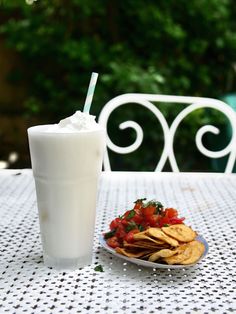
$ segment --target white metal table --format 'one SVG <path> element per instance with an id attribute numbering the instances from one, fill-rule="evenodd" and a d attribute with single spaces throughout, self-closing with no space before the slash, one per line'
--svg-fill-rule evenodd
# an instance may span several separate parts
<path id="1" fill-rule="evenodd" d="M 225 313 L 236 312 L 236 252 L 235 248 L 236 232 L 236 175 L 214 174 L 135 173 L 115 172 L 103 173 L 101 179 L 98 200 L 94 250 L 94 261 L 92 265 L 73 271 L 58 272 L 43 265 L 34 184 L 31 170 L 10 171 L 6 170 L 0 172 L 0 313 L 66 313 L 128 313 Z M 98 236 L 108 229 L 109 222 L 116 216 L 132 206 L 133 201 L 140 197 L 155 198 L 167 205 L 177 208 L 188 223 L 207 239 L 210 249 L 208 256 L 195 267 L 181 270 L 151 269 L 138 266 L 124 261 L 111 255 L 99 246 Z M 94 271 L 95 265 L 103 265 L 104 272 Z"/>

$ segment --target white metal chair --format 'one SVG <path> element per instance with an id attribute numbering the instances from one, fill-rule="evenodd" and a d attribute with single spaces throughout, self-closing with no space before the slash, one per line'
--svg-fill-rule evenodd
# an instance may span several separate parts
<path id="1" fill-rule="evenodd" d="M 173 147 L 174 137 L 177 129 L 183 119 L 189 114 L 195 110 L 202 108 L 212 108 L 218 110 L 226 116 L 231 124 L 232 128 L 232 137 L 228 145 L 223 149 L 219 151 L 211 151 L 204 147 L 202 140 L 204 134 L 208 132 L 215 134 L 219 134 L 219 129 L 212 125 L 206 125 L 201 127 L 196 134 L 196 138 L 195 139 L 198 150 L 204 155 L 211 158 L 220 158 L 229 155 L 225 170 L 225 173 L 231 173 L 233 169 L 236 157 L 236 114 L 233 109 L 223 102 L 216 99 L 196 97 L 161 95 L 147 94 L 124 94 L 114 98 L 105 104 L 99 116 L 99 123 L 107 130 L 107 125 L 110 114 L 117 108 L 128 103 L 136 103 L 150 110 L 160 122 L 164 136 L 164 148 L 160 159 L 156 167 L 155 171 L 162 171 L 165 164 L 168 158 L 173 172 L 179 172 L 179 170 L 174 153 Z M 134 143 L 127 147 L 119 147 L 113 143 L 107 133 L 107 148 L 119 154 L 127 154 L 133 152 L 140 147 L 143 139 L 143 130 L 137 122 L 133 121 L 125 121 L 119 125 L 119 129 L 133 128 L 136 132 L 136 139 Z M 168 124 L 162 113 L 154 103 L 156 102 L 169 103 L 177 103 L 186 104 L 186 106 L 176 117 L 170 126 Z M 106 148 L 104 159 L 104 171 L 110 171 L 111 169 L 108 152 Z"/>

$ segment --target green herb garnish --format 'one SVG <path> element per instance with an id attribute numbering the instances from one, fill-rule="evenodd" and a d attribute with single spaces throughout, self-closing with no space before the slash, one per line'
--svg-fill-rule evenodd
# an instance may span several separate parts
<path id="1" fill-rule="evenodd" d="M 138 225 L 138 228 L 140 232 L 144 231 L 145 229 L 142 225 Z"/>
<path id="2" fill-rule="evenodd" d="M 151 206 L 156 207 L 156 211 L 155 214 L 157 214 L 161 213 L 164 207 L 160 202 L 155 200 L 151 200 L 151 201 L 146 202 L 143 207 L 145 208 Z"/>
<path id="3" fill-rule="evenodd" d="M 113 230 L 108 232 L 104 234 L 104 239 L 107 239 L 113 237 L 115 235 L 116 229 Z"/>
<path id="4" fill-rule="evenodd" d="M 102 265 L 97 265 L 94 269 L 95 271 L 100 272 L 104 272 Z"/>
<path id="5" fill-rule="evenodd" d="M 128 215 L 127 214 L 126 220 L 128 220 L 134 217 L 136 213 L 135 210 L 131 210 Z"/>
<path id="6" fill-rule="evenodd" d="M 138 228 L 135 222 L 131 221 L 132 222 L 129 222 L 127 227 L 126 228 L 126 232 L 128 232 L 134 229 L 137 229 Z"/>

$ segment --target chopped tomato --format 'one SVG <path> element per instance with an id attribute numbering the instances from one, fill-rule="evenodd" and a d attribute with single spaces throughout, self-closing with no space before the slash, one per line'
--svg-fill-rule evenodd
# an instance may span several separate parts
<path id="1" fill-rule="evenodd" d="M 129 231 L 126 235 L 124 239 L 126 241 L 129 243 L 133 242 L 134 240 L 134 235 L 135 233 L 139 233 L 140 232 L 139 229 L 134 229 L 130 231 Z"/>
<path id="2" fill-rule="evenodd" d="M 170 218 L 170 222 L 171 226 L 173 224 L 182 224 L 185 218 L 184 218 L 172 217 L 174 218 Z"/>
<path id="3" fill-rule="evenodd" d="M 142 207 L 142 202 L 139 202 L 135 204 L 133 209 L 141 209 Z"/>
<path id="4" fill-rule="evenodd" d="M 144 198 L 143 199 L 139 199 L 135 202 L 134 209 L 141 209 L 143 205 L 143 201 L 147 199 Z"/>
<path id="5" fill-rule="evenodd" d="M 146 216 L 146 222 L 149 226 L 153 227 L 157 227 L 159 224 L 159 215 L 148 215 L 150 216 Z"/>
<path id="6" fill-rule="evenodd" d="M 148 216 L 153 215 L 156 213 L 156 207 L 151 205 L 147 207 L 144 207 L 142 210 L 144 216 Z"/>
<path id="7" fill-rule="evenodd" d="M 164 212 L 164 215 L 170 218 L 175 217 L 179 216 L 178 215 L 178 213 L 176 209 L 172 208 L 166 208 Z"/>
<path id="8" fill-rule="evenodd" d="M 125 213 L 123 217 L 124 217 L 121 222 L 123 222 L 121 223 L 126 226 L 130 223 L 128 222 L 132 222 L 132 221 L 138 224 L 142 222 L 143 218 L 140 211 L 136 210 L 132 209 L 134 210 L 130 210 Z"/>
<path id="9" fill-rule="evenodd" d="M 141 214 L 137 213 L 136 212 L 133 218 L 132 217 L 132 222 L 133 220 L 136 224 L 140 224 L 143 220 L 143 216 Z"/>
<path id="10" fill-rule="evenodd" d="M 124 215 L 124 219 L 128 220 L 132 218 L 132 217 L 135 213 L 135 211 L 133 210 L 130 210 L 126 211 Z"/>
<path id="11" fill-rule="evenodd" d="M 129 221 L 125 218 L 124 217 L 121 221 L 121 222 L 123 226 L 127 226 L 129 223 Z"/>
<path id="12" fill-rule="evenodd" d="M 120 218 L 116 218 L 113 220 L 112 221 L 110 224 L 110 230 L 116 229 L 118 226 L 118 225 L 121 221 L 121 219 Z"/>
<path id="13" fill-rule="evenodd" d="M 116 237 L 120 239 L 123 239 L 126 234 L 125 227 L 120 223 L 117 228 L 115 234 Z"/>
<path id="14" fill-rule="evenodd" d="M 162 227 L 166 225 L 170 224 L 170 218 L 166 217 L 165 215 L 163 218 L 162 216 L 159 220 L 159 227 Z"/>
<path id="15" fill-rule="evenodd" d="M 134 208 L 126 211 L 122 217 L 118 217 L 113 220 L 110 224 L 110 231 L 104 234 L 107 244 L 113 248 L 118 247 L 122 247 L 124 240 L 128 242 L 134 241 L 133 235 L 138 232 L 145 230 L 150 227 L 162 227 L 168 225 L 178 224 L 182 224 L 185 218 L 179 218 L 177 209 L 171 208 L 164 208 L 162 204 L 156 200 L 152 200 L 148 202 L 144 202 L 145 199 L 140 199 L 135 202 Z"/>
<path id="16" fill-rule="evenodd" d="M 106 240 L 107 245 L 113 248 L 119 247 L 120 245 L 120 244 L 116 236 L 114 236 Z"/>

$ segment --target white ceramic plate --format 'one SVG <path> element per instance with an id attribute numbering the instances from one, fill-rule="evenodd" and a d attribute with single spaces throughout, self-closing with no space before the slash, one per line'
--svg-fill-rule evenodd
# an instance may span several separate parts
<path id="1" fill-rule="evenodd" d="M 151 262 L 143 260 L 136 258 L 130 258 L 120 254 L 116 253 L 116 251 L 107 245 L 105 240 L 104 239 L 103 235 L 100 235 L 99 239 L 100 243 L 104 249 L 111 253 L 115 256 L 122 259 L 132 263 L 134 263 L 138 265 L 147 267 L 156 268 L 176 269 L 181 269 L 191 267 L 198 263 L 201 260 L 207 255 L 209 248 L 207 241 L 200 235 L 198 235 L 196 239 L 203 243 L 205 247 L 205 250 L 202 256 L 196 263 L 187 265 L 169 265 L 153 262 Z"/>

